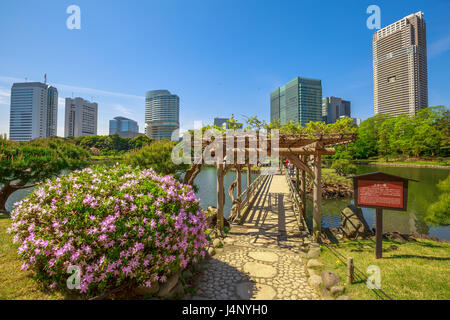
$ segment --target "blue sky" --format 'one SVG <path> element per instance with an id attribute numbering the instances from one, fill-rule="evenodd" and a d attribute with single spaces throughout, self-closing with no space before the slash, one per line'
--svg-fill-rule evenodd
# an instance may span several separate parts
<path id="1" fill-rule="evenodd" d="M 298 76 L 322 79 L 323 97 L 333 95 L 352 101 L 352 116 L 365 119 L 373 115 L 372 58 L 372 36 L 374 32 L 366 27 L 367 7 L 373 3 L 381 7 L 381 27 L 385 26 L 413 12 L 423 11 L 427 24 L 429 87 L 429 105 L 450 105 L 449 75 L 450 65 L 450 0 L 418 1 L 275 1 L 237 0 L 79 1 L 28 1 L 0 1 L 0 37 L 2 45 L 0 51 L 0 133 L 9 132 L 10 87 L 14 81 L 43 81 L 43 75 L 47 72 L 49 82 L 58 88 L 60 98 L 79 96 L 99 103 L 99 134 L 108 134 L 108 120 L 118 115 L 127 116 L 138 121 L 142 132 L 144 127 L 145 90 L 166 89 L 180 96 L 180 116 L 182 129 L 192 128 L 196 119 L 210 124 L 215 116 L 228 117 L 233 113 L 240 121 L 255 114 L 261 119 L 269 120 L 270 91 Z M 81 8 L 81 30 L 68 30 L 66 8 L 73 3 Z M 61 98 L 58 116 L 58 134 L 63 135 L 64 106 Z"/>

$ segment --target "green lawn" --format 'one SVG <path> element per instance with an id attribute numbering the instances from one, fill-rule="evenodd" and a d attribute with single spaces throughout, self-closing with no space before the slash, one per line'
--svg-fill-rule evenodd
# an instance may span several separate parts
<path id="1" fill-rule="evenodd" d="M 14 299 L 29 300 L 45 300 L 64 299 L 64 296 L 60 294 L 46 292 L 40 289 L 36 282 L 32 277 L 32 273 L 28 271 L 21 271 L 22 260 L 18 256 L 16 252 L 19 245 L 13 244 L 13 237 L 5 231 L 10 225 L 10 219 L 0 215 L 0 300 L 10 300 Z"/>
<path id="2" fill-rule="evenodd" d="M 366 274 L 367 267 L 374 264 L 381 269 L 381 289 L 395 300 L 434 300 L 439 299 L 450 300 L 450 244 L 426 240 L 404 242 L 389 240 L 383 240 L 383 259 L 375 259 L 375 241 L 370 239 L 361 241 L 342 241 L 338 244 L 329 245 L 345 256 L 353 258 L 355 266 Z M 341 263 L 327 246 L 322 246 L 322 253 L 319 259 L 325 264 L 325 268 L 338 274 L 342 279 L 341 283 L 345 283 L 347 274 L 346 264 Z M 367 288 L 365 280 L 358 278 L 353 285 L 346 285 L 346 293 L 353 299 L 367 300 L 380 299 L 373 291 Z"/>

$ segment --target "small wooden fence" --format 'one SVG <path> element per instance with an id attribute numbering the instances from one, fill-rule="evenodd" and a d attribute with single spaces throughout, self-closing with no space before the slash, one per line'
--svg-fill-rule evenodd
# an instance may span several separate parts
<path id="1" fill-rule="evenodd" d="M 289 170 L 283 170 L 285 174 L 285 176 L 290 192 L 291 198 L 293 202 L 293 207 L 300 231 L 306 231 L 310 233 L 310 231 L 307 226 L 306 220 L 306 216 L 302 216 L 302 207 L 307 204 L 303 204 L 300 196 L 297 190 L 297 189 L 293 183 L 288 171 Z"/>

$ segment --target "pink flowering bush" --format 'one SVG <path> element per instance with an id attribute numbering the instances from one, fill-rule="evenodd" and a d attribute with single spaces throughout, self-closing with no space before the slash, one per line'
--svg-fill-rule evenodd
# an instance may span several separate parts
<path id="1" fill-rule="evenodd" d="M 12 225 L 10 230 L 14 235 L 14 241 L 20 244 L 18 253 L 25 261 L 21 269 L 33 269 L 38 279 L 47 287 L 67 290 L 67 279 L 71 274 L 67 273 L 69 266 L 77 266 L 81 272 L 81 293 L 87 296 L 99 294 L 123 285 L 137 285 L 150 287 L 155 281 L 164 282 L 172 274 L 184 269 L 191 262 L 195 263 L 205 255 L 205 249 L 207 245 L 205 216 L 191 187 L 180 183 L 170 176 L 160 177 L 151 169 L 141 170 L 121 165 L 110 168 L 103 167 L 89 168 L 66 175 L 40 185 L 16 206 L 11 215 Z"/>

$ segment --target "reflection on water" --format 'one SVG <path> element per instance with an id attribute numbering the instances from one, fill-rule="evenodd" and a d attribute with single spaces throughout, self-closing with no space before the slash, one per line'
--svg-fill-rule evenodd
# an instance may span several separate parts
<path id="1" fill-rule="evenodd" d="M 409 182 L 408 193 L 408 207 L 406 212 L 398 211 L 383 210 L 383 230 L 387 232 L 391 232 L 395 231 L 403 233 L 410 233 L 415 232 L 435 236 L 441 239 L 450 240 L 450 227 L 437 227 L 428 225 L 423 221 L 429 205 L 438 200 L 441 192 L 436 185 L 439 181 L 443 180 L 450 174 L 450 170 L 442 169 L 375 166 L 358 166 L 358 174 L 380 171 L 391 174 L 420 181 L 418 182 Z M 322 222 L 325 227 L 337 227 L 340 223 L 340 213 L 345 207 L 354 202 L 350 199 L 324 200 L 322 202 Z M 375 209 L 367 208 L 363 208 L 363 214 L 370 227 L 375 227 Z M 308 219 L 312 219 L 312 202 L 308 200 L 307 208 Z"/>
<path id="2" fill-rule="evenodd" d="M 194 182 L 199 189 L 196 194 L 200 199 L 202 208 L 206 209 L 209 206 L 217 207 L 217 181 L 216 168 L 212 167 L 204 167 L 196 178 Z M 231 208 L 231 200 L 228 194 L 228 189 L 231 184 L 236 178 L 236 172 L 230 170 L 224 178 L 225 200 L 224 209 L 224 213 L 225 217 L 229 216 Z M 247 188 L 247 172 L 242 170 L 242 192 Z M 252 173 L 252 182 L 258 177 L 258 173 Z"/>

